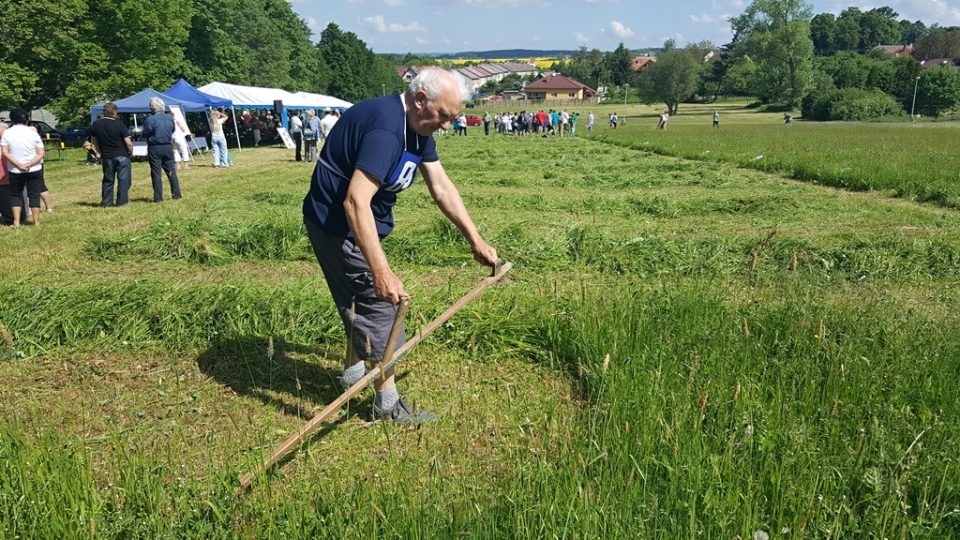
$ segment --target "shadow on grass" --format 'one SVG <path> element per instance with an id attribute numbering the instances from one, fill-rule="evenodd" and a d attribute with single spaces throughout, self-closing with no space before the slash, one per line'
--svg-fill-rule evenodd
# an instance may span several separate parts
<path id="1" fill-rule="evenodd" d="M 272 359 L 267 355 L 267 340 L 258 336 L 243 336 L 222 339 L 215 342 L 197 357 L 197 364 L 201 371 L 242 396 L 254 397 L 283 414 L 308 419 L 341 394 L 335 380 L 340 373 L 339 369 L 331 369 L 302 359 L 303 355 L 320 355 L 319 348 L 275 340 Z M 366 402 L 348 407 L 348 416 L 359 415 L 364 418 L 369 416 L 370 403 Z"/>

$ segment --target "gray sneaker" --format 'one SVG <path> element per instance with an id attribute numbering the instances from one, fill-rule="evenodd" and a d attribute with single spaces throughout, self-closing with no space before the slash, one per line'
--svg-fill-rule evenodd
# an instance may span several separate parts
<path id="1" fill-rule="evenodd" d="M 401 397 L 393 407 L 389 410 L 382 410 L 375 402 L 372 411 L 373 420 L 383 420 L 401 424 L 417 424 L 428 423 L 436 421 L 437 415 L 429 411 L 422 410 L 415 413 L 412 407 Z"/>

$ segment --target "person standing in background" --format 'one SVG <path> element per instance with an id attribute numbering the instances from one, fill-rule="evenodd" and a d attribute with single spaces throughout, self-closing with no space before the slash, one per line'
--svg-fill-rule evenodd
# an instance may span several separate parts
<path id="1" fill-rule="evenodd" d="M 173 136 L 173 149 L 176 165 L 178 170 L 184 165 L 183 169 L 189 169 L 190 152 L 188 147 L 188 143 L 186 138 L 189 133 L 188 128 L 181 122 L 177 119 L 172 111 L 168 111 L 167 114 L 174 122 L 175 128 Z"/>
<path id="2" fill-rule="evenodd" d="M 117 119 L 117 106 L 111 102 L 104 105 L 103 116 L 92 125 L 89 132 L 94 149 L 100 154 L 103 173 L 101 195 L 101 207 L 123 206 L 128 203 L 128 193 L 132 183 L 131 157 L 133 153 L 133 144 L 127 126 Z M 117 188 L 116 199 L 114 199 L 114 186 L 116 182 Z"/>
<path id="3" fill-rule="evenodd" d="M 172 147 L 174 133 L 176 128 L 172 119 L 164 113 L 165 105 L 162 99 L 155 97 L 150 100 L 149 105 L 153 114 L 147 118 L 144 124 L 142 135 L 147 140 L 148 154 L 154 198 L 154 202 L 163 202 L 163 187 L 161 170 L 166 173 L 170 186 L 173 199 L 181 199 L 180 187 Z"/>
<path id="4" fill-rule="evenodd" d="M 335 124 L 337 123 L 339 116 L 335 114 L 333 109 L 329 108 L 325 108 L 324 111 L 325 115 L 320 122 L 320 134 L 321 140 L 325 143 Z"/>
<path id="5" fill-rule="evenodd" d="M 718 111 L 715 110 L 713 113 L 713 127 L 715 128 L 719 128 L 719 115 Z"/>
<path id="6" fill-rule="evenodd" d="M 306 159 L 309 163 L 315 161 L 317 157 L 319 140 L 322 136 L 321 124 L 312 108 L 307 111 L 307 120 L 304 129 L 304 140 Z"/>
<path id="7" fill-rule="evenodd" d="M 299 116 L 299 112 L 293 111 L 290 116 L 289 125 L 289 132 L 295 144 L 295 161 L 299 162 L 302 161 L 301 149 L 302 145 L 302 133 L 303 123 Z"/>
<path id="8" fill-rule="evenodd" d="M 13 224 L 13 218 L 11 202 L 11 187 L 7 161 L 0 150 L 0 218 L 5 226 Z M 6 122 L 0 122 L 0 140 L 7 128 Z"/>
<path id="9" fill-rule="evenodd" d="M 223 126 L 227 119 L 227 115 L 218 110 L 211 110 L 209 117 L 211 136 L 211 145 L 213 149 L 214 167 L 225 167 L 229 166 L 227 151 L 227 144 L 223 129 Z"/>
<path id="10" fill-rule="evenodd" d="M 27 187 L 29 210 L 34 225 L 40 225 L 40 195 L 42 188 L 42 173 L 45 151 L 42 140 L 35 129 L 27 126 L 27 114 L 21 110 L 11 110 L 10 119 L 13 125 L 0 136 L 0 153 L 6 159 L 11 193 L 15 195 L 11 201 L 13 223 L 11 227 L 19 229 L 23 202 L 19 194 Z"/>

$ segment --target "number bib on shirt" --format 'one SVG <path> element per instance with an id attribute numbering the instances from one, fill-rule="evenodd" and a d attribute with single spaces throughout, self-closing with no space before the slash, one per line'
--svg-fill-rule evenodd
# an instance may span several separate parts
<path id="1" fill-rule="evenodd" d="M 421 156 L 405 151 L 404 152 L 398 164 L 388 179 L 382 184 L 382 188 L 395 193 L 407 189 L 414 181 L 417 168 L 422 158 Z"/>

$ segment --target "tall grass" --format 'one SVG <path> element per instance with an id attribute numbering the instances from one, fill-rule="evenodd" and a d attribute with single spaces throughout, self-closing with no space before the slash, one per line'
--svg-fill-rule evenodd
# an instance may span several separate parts
<path id="1" fill-rule="evenodd" d="M 739 166 L 779 173 L 805 180 L 847 189 L 888 191 L 898 196 L 927 201 L 954 208 L 960 208 L 960 157 L 942 147 L 942 141 L 955 138 L 960 128 L 953 125 L 906 125 L 843 123 L 801 123 L 788 127 L 774 123 L 757 123 L 723 122 L 720 130 L 712 129 L 706 116 L 674 119 L 668 131 L 658 132 L 649 123 L 631 123 L 624 129 L 595 131 L 593 138 L 636 149 L 699 160 L 730 162 Z"/>
<path id="2" fill-rule="evenodd" d="M 960 219 L 954 210 L 820 188 L 714 162 L 672 159 L 631 148 L 647 138 L 627 131 L 621 146 L 577 139 L 445 138 L 437 144 L 486 238 L 515 266 L 509 278 L 448 322 L 403 365 L 415 371 L 402 390 L 442 414 L 439 424 L 415 429 L 365 425 L 367 401 L 351 403 L 338 422 L 264 477 L 247 497 L 236 497 L 236 478 L 329 399 L 345 338 L 302 229 L 298 209 L 309 172 L 279 150 L 246 150 L 229 171 L 196 168 L 181 202 L 159 205 L 137 203 L 109 212 L 82 202 L 97 196 L 95 171 L 59 163 L 47 177 L 62 202 L 41 226 L 0 235 L 0 249 L 17 256 L 0 258 L 0 320 L 8 330 L 0 367 L 0 538 L 751 538 L 757 530 L 776 538 L 960 538 L 958 405 L 953 388 L 958 377 L 960 320 L 956 317 Z M 416 300 L 408 321 L 411 332 L 450 305 L 479 278 L 468 248 L 419 183 L 402 197 L 396 213 L 398 228 L 383 247 Z M 277 355 L 264 357 L 268 338 L 273 336 Z M 682 121 L 659 138 L 681 133 Z"/>
<path id="3" fill-rule="evenodd" d="M 466 486 L 444 481 L 443 464 L 411 465 L 396 457 L 380 464 L 379 475 L 340 491 L 329 491 L 321 482 L 299 482 L 290 491 L 274 492 L 269 479 L 247 498 L 235 498 L 232 478 L 244 464 L 234 462 L 208 478 L 184 478 L 177 475 L 176 458 L 121 444 L 103 483 L 94 482 L 89 461 L 77 441 L 29 440 L 8 425 L 1 434 L 0 451 L 9 465 L 0 476 L 5 531 L 31 537 L 86 538 L 162 537 L 431 538 L 465 534 L 484 538 L 603 537 L 749 537 L 757 530 L 784 537 L 949 537 L 960 532 L 960 465 L 957 461 L 958 405 L 951 392 L 960 348 L 956 326 L 939 327 L 906 313 L 892 320 L 883 304 L 844 308 L 817 305 L 809 290 L 793 290 L 795 301 L 765 306 L 733 306 L 695 284 L 668 292 L 631 288 L 564 294 L 554 305 L 525 310 L 521 334 L 531 350 L 543 350 L 540 360 L 567 371 L 577 382 L 583 401 L 575 431 L 554 439 L 541 449 L 517 447 L 510 455 L 513 474 L 496 482 L 496 491 L 474 493 Z M 21 496 L 34 504 L 14 504 Z"/>

